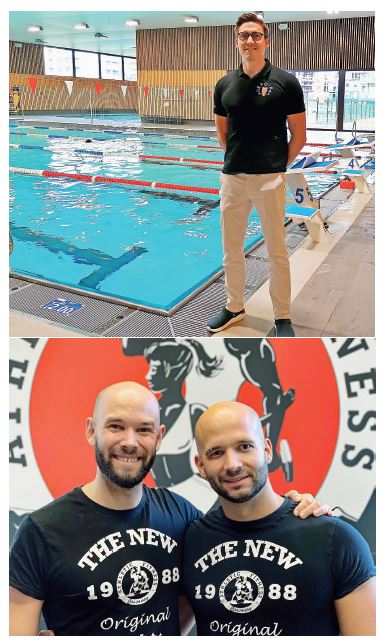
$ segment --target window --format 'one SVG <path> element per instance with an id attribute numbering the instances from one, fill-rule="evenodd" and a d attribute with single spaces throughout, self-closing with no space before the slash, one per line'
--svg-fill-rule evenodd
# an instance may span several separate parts
<path id="1" fill-rule="evenodd" d="M 374 130 L 375 126 L 374 120 L 375 114 L 375 71 L 361 71 L 349 72 L 347 71 L 345 77 L 345 92 L 344 115 L 344 129 L 350 129 L 355 121 L 357 130 L 364 129 Z"/>
<path id="2" fill-rule="evenodd" d="M 72 50 L 48 47 L 44 46 L 44 67 L 46 75 L 68 76 L 73 77 L 73 71 Z"/>
<path id="3" fill-rule="evenodd" d="M 105 54 L 100 54 L 101 62 L 101 79 L 109 79 L 122 80 L 122 61 L 121 57 Z"/>
<path id="4" fill-rule="evenodd" d="M 131 58 L 125 57 L 123 58 L 124 66 L 124 79 L 130 81 L 136 81 L 137 79 L 137 73 L 136 58 Z"/>
<path id="5" fill-rule="evenodd" d="M 75 76 L 78 77 L 95 78 L 99 78 L 99 67 L 98 54 L 89 52 L 79 51 L 75 51 Z"/>
<path id="6" fill-rule="evenodd" d="M 296 71 L 292 73 L 297 77 L 303 89 L 306 109 L 307 123 L 307 127 L 312 127 L 330 129 L 336 128 L 337 112 L 338 87 L 339 71 Z"/>

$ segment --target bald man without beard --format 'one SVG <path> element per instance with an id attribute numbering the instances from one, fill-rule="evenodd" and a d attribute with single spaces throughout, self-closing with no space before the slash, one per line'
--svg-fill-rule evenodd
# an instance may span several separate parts
<path id="1" fill-rule="evenodd" d="M 340 519 L 325 517 L 303 521 L 293 517 L 293 502 L 275 493 L 268 476 L 268 465 L 272 457 L 271 441 L 264 437 L 259 417 L 250 407 L 237 402 L 221 402 L 214 405 L 201 415 L 196 427 L 197 455 L 195 459 L 199 472 L 219 495 L 220 507 L 190 525 L 186 534 L 184 564 L 184 581 L 186 594 L 193 608 L 199 635 L 375 635 L 374 565 L 368 546 L 359 533 Z"/>

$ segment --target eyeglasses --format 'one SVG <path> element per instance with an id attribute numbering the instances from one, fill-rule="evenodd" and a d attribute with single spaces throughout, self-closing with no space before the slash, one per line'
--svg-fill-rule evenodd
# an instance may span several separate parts
<path id="1" fill-rule="evenodd" d="M 251 36 L 254 42 L 262 40 L 263 37 L 264 39 L 264 34 L 260 32 L 255 32 L 251 33 L 245 32 L 239 32 L 238 35 L 239 40 L 246 42 L 249 38 Z"/>

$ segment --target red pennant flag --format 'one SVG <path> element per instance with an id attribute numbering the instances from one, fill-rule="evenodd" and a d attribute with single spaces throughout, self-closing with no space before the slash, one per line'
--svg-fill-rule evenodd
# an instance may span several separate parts
<path id="1" fill-rule="evenodd" d="M 181 98 L 183 97 L 184 89 L 180 88 L 182 89 L 179 89 L 179 93 Z"/>
<path id="2" fill-rule="evenodd" d="M 211 98 L 212 94 L 211 90 L 208 90 L 208 97 Z"/>
<path id="3" fill-rule="evenodd" d="M 37 83 L 37 78 L 35 77 L 29 77 L 28 80 L 32 93 L 34 94 L 36 89 Z"/>
<path id="4" fill-rule="evenodd" d="M 144 93 L 147 98 L 149 91 L 149 87 L 147 86 L 145 86 L 144 89 Z"/>
<path id="5" fill-rule="evenodd" d="M 98 96 L 100 96 L 102 88 L 102 82 L 96 82 L 95 84 L 95 88 Z"/>

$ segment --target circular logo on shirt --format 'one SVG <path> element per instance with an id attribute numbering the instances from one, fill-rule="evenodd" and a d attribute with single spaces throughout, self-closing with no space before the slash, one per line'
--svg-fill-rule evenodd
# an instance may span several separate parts
<path id="1" fill-rule="evenodd" d="M 84 419 L 92 414 L 95 398 L 101 389 L 115 382 L 132 380 L 153 389 L 160 398 L 166 434 L 157 456 L 156 481 L 149 473 L 145 483 L 166 487 L 185 497 L 203 511 L 210 509 L 217 499 L 213 490 L 194 472 L 194 430 L 201 409 L 223 399 L 234 399 L 249 405 L 263 418 L 264 431 L 273 444 L 274 458 L 269 467 L 269 476 L 275 491 L 282 494 L 294 488 L 302 492 L 310 492 L 353 523 L 360 522 L 375 487 L 375 399 L 376 395 L 375 344 L 374 339 L 357 337 L 332 339 L 232 339 L 200 340 L 151 338 L 145 339 L 11 339 L 9 364 L 10 404 L 11 529 L 16 530 L 22 515 L 38 508 L 77 486 L 88 482 L 95 476 L 95 455 L 84 436 Z"/>
<path id="2" fill-rule="evenodd" d="M 226 609 L 236 613 L 247 613 L 256 609 L 262 600 L 264 593 L 263 583 L 259 577 L 250 571 L 236 571 L 227 577 L 222 583 L 219 590 L 219 597 L 220 601 Z"/>
<path id="3" fill-rule="evenodd" d="M 263 96 L 267 96 L 271 94 L 273 89 L 273 87 L 267 82 L 262 82 L 264 83 L 259 83 L 256 87 L 256 93 L 259 95 Z"/>
<path id="4" fill-rule="evenodd" d="M 157 588 L 158 584 L 158 576 L 153 566 L 147 562 L 136 560 L 125 565 L 121 570 L 118 576 L 116 585 L 117 589 L 118 597 L 124 602 L 131 605 L 140 605 L 150 600 Z"/>

